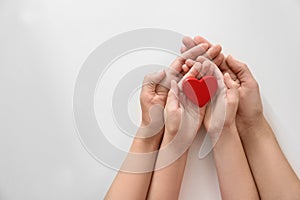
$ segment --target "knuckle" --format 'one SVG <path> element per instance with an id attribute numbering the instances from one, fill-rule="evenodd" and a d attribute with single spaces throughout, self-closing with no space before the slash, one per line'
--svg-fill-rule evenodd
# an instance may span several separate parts
<path id="1" fill-rule="evenodd" d="M 247 64 L 243 63 L 240 64 L 241 68 L 245 69 L 249 69 L 248 68 Z"/>
<path id="2" fill-rule="evenodd" d="M 149 81 L 150 79 L 150 75 L 148 74 L 144 76 L 144 81 Z"/>
<path id="3" fill-rule="evenodd" d="M 258 90 L 259 89 L 259 85 L 257 81 L 255 80 L 253 80 L 252 85 L 253 83 L 253 88 Z"/>

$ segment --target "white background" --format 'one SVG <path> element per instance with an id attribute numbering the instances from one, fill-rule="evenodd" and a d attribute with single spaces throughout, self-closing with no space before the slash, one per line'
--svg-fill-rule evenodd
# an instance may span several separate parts
<path id="1" fill-rule="evenodd" d="M 85 150 L 77 137 L 73 121 L 72 106 L 72 97 L 75 81 L 82 64 L 92 50 L 106 40 L 117 34 L 134 29 L 146 27 L 168 29 L 189 35 L 203 35 L 213 42 L 222 44 L 225 52 L 231 54 L 247 63 L 260 83 L 267 115 L 271 120 L 279 141 L 287 157 L 296 171 L 300 176 L 300 160 L 299 105 L 300 91 L 298 87 L 300 35 L 300 0 L 292 0 L 265 1 L 257 0 L 246 1 L 234 0 L 226 1 L 208 0 L 165 1 L 157 0 L 146 1 L 136 0 L 132 1 L 118 0 L 103 1 L 81 0 L 0 0 L 0 200 L 80 200 L 85 199 L 91 200 L 102 199 L 114 176 L 115 172 L 96 162 Z M 204 160 L 198 160 L 194 154 L 198 148 L 195 144 L 190 154 L 181 194 L 181 199 L 219 199 L 219 193 L 213 161 L 211 155 Z"/>

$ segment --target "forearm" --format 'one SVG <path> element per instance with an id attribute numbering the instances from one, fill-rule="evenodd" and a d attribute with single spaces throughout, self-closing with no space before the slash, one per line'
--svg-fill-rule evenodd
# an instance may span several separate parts
<path id="1" fill-rule="evenodd" d="M 180 191 L 182 181 L 187 158 L 188 151 L 185 151 L 178 159 L 171 164 L 166 167 L 165 167 L 154 172 L 150 188 L 147 199 L 160 200 L 158 199 L 167 200 L 173 200 L 178 199 L 178 198 Z M 165 147 L 165 146 L 171 142 L 173 138 L 174 137 L 167 133 L 166 132 L 162 141 L 161 148 Z M 159 154 L 158 156 L 158 161 L 159 159 Z"/>
<path id="2" fill-rule="evenodd" d="M 218 177 L 220 189 L 221 191 L 222 199 L 226 200 L 230 199 L 231 200 L 249 199 L 250 200 L 259 199 L 258 191 L 257 191 L 254 180 L 251 173 L 244 150 L 235 125 L 229 128 L 224 128 L 213 150 L 214 156 Z"/>
<path id="3" fill-rule="evenodd" d="M 271 128 L 265 119 L 262 116 L 262 120 L 258 123 L 256 127 L 245 129 L 240 131 L 240 134 L 247 157 L 259 191 L 262 199 L 300 199 L 300 182 L 297 176 L 292 169 L 280 148 L 280 147 Z"/>
<path id="4" fill-rule="evenodd" d="M 135 173 L 123 172 L 121 169 L 116 176 L 105 198 L 105 199 L 114 200 L 124 199 L 125 200 L 139 200 L 146 199 L 147 193 L 150 185 L 152 174 L 152 169 L 154 169 L 156 156 L 154 154 L 150 157 L 146 161 L 141 163 L 133 157 L 133 158 L 129 155 L 125 160 L 122 167 L 126 172 L 128 168 L 134 168 L 135 164 L 140 166 L 142 163 L 146 172 L 142 173 Z M 154 152 L 158 150 L 160 145 L 162 133 L 160 133 L 155 136 L 151 138 L 143 139 L 136 138 L 134 139 L 130 148 L 130 153 L 147 153 Z"/>

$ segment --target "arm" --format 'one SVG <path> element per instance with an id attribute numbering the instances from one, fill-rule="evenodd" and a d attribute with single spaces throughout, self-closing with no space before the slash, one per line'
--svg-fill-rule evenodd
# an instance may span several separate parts
<path id="1" fill-rule="evenodd" d="M 237 125 L 242 142 L 253 174 L 262 199 L 300 199 L 300 181 L 285 157 L 277 141 L 274 133 L 263 115 L 263 110 L 258 85 L 247 66 L 243 63 L 236 60 L 231 56 L 227 57 L 226 62 L 230 70 L 236 74 L 242 86 L 239 88 L 240 96 L 239 111 L 237 117 Z"/>
<path id="2" fill-rule="evenodd" d="M 263 110 L 258 85 L 247 65 L 236 60 L 231 56 L 229 56 L 221 62 L 217 61 L 216 64 L 223 73 L 227 72 L 236 83 L 240 84 L 239 91 L 240 99 L 236 119 L 236 123 L 241 140 L 253 175 L 261 198 L 264 199 L 300 199 L 300 183 L 299 179 L 289 164 L 279 146 L 274 133 L 263 115 Z M 208 43 L 208 41 L 202 37 L 196 36 L 192 42 L 192 38 L 187 38 L 182 49 L 186 50 L 202 43 Z"/>
<path id="3" fill-rule="evenodd" d="M 241 130 L 240 133 L 247 156 L 254 176 L 257 183 L 258 188 L 260 192 L 262 199 L 288 199 L 293 200 L 300 199 L 300 182 L 297 176 L 289 164 L 282 151 L 271 128 L 266 120 L 262 116 L 261 118 L 254 127 Z"/>
<path id="4" fill-rule="evenodd" d="M 154 172 L 148 196 L 147 200 L 148 199 L 159 200 L 159 199 L 166 200 L 173 200 L 178 199 L 179 195 L 185 167 L 187 158 L 188 151 L 185 151 L 178 159 L 167 166 Z M 173 140 L 171 139 L 173 138 L 164 137 L 162 144 L 162 147 L 164 147 Z M 165 134 L 171 134 L 166 132 L 165 132 Z"/>
<path id="5" fill-rule="evenodd" d="M 152 172 L 139 173 L 135 173 L 125 172 L 119 171 L 112 184 L 105 198 L 110 200 L 113 199 L 119 200 L 118 199 L 138 200 L 145 199 L 147 195 L 148 189 L 152 176 Z M 155 151 L 159 148 L 159 142 L 141 140 L 139 139 L 134 139 L 131 146 L 130 151 L 132 153 L 147 153 Z M 155 163 L 155 159 L 148 160 L 148 166 L 145 168 L 153 168 Z"/>
<path id="6" fill-rule="evenodd" d="M 150 185 L 152 174 L 156 160 L 156 156 L 155 152 L 159 149 L 163 133 L 159 127 L 163 128 L 163 109 L 165 105 L 170 85 L 172 79 L 178 80 L 179 74 L 182 73 L 182 66 L 187 58 L 194 59 L 206 52 L 208 45 L 206 44 L 201 44 L 179 56 L 170 66 L 169 68 L 164 71 L 146 76 L 144 80 L 140 98 L 142 111 L 142 124 L 136 136 L 142 136 L 145 138 L 135 138 L 130 149 L 130 153 L 123 163 L 122 170 L 119 171 L 114 180 L 107 194 L 105 199 L 114 200 L 124 199 L 125 200 L 140 200 L 145 199 Z M 145 161 L 136 160 L 135 153 L 151 153 L 152 156 Z M 139 168 L 139 173 L 129 170 L 132 173 L 124 172 L 128 168 L 140 167 L 141 163 L 145 170 Z"/>
<path id="7" fill-rule="evenodd" d="M 171 85 L 171 89 L 168 95 L 167 102 L 165 109 L 165 130 L 156 165 L 157 170 L 154 172 L 148 196 L 148 199 L 159 200 L 159 199 L 166 200 L 171 200 L 178 199 L 179 195 L 188 153 L 188 149 L 192 143 L 202 122 L 205 110 L 206 107 L 200 108 L 191 102 L 180 92 L 176 82 L 174 80 Z M 202 65 L 199 63 L 195 63 L 183 79 L 190 76 L 196 76 L 201 73 Z M 165 161 L 172 157 L 176 160 L 171 159 L 171 162 L 165 163 Z"/>
<path id="8" fill-rule="evenodd" d="M 224 128 L 221 133 L 220 137 L 213 150 L 213 153 L 215 161 L 218 176 L 220 191 L 221 191 L 222 199 L 227 200 L 227 199 L 231 200 L 248 199 L 250 200 L 259 199 L 258 191 L 257 191 L 254 180 L 251 173 L 243 148 L 242 144 L 239 137 L 236 127 L 232 126 L 233 127 Z"/>
<path id="9" fill-rule="evenodd" d="M 245 153 L 236 127 L 235 118 L 238 107 L 239 97 L 238 89 L 239 85 L 233 81 L 227 72 L 224 76 L 224 80 L 226 87 L 225 102 L 226 116 L 225 114 L 224 124 L 220 123 L 216 120 L 212 119 L 210 106 L 205 117 L 204 123 L 212 140 L 215 144 L 213 151 L 219 183 L 222 199 L 227 200 L 235 200 L 246 199 L 252 200 L 259 199 L 258 191 L 257 191 Z M 216 130 L 222 130 L 219 137 L 214 138 Z"/>
<path id="10" fill-rule="evenodd" d="M 154 167 L 156 158 L 155 152 L 159 149 L 163 132 L 163 110 L 156 109 L 155 113 L 150 113 L 150 108 L 156 105 L 164 106 L 164 96 L 160 97 L 160 99 L 156 91 L 158 83 L 165 77 L 164 71 L 152 74 L 145 77 L 141 94 L 142 118 L 142 124 L 137 133 L 135 138 L 134 138 L 127 157 L 124 162 L 121 169 L 116 176 L 109 190 L 106 195 L 105 199 L 114 200 L 124 199 L 125 200 L 141 200 L 146 198 L 152 175 L 152 171 Z M 136 168 L 141 160 L 133 155 L 136 153 L 150 153 L 153 155 L 143 160 L 143 164 L 141 168 Z M 151 121 L 155 116 L 156 120 Z M 159 130 L 156 134 L 155 129 Z"/>

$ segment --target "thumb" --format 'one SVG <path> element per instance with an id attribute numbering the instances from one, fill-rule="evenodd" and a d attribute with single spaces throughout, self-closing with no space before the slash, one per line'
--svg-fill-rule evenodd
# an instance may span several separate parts
<path id="1" fill-rule="evenodd" d="M 166 109 L 169 110 L 169 109 L 171 110 L 178 109 L 179 107 L 179 96 L 178 98 L 179 93 L 179 89 L 177 84 L 176 81 L 172 80 L 171 83 L 171 87 L 168 94 L 166 105 Z"/>
<path id="2" fill-rule="evenodd" d="M 230 70 L 237 75 L 237 77 L 240 81 L 241 82 L 246 82 L 252 79 L 254 79 L 247 65 L 246 64 L 239 61 L 234 58 L 234 57 L 230 55 L 228 56 L 227 56 L 226 60 L 225 60 Z"/>
<path id="3" fill-rule="evenodd" d="M 163 80 L 166 75 L 164 70 L 161 71 L 146 75 L 144 78 L 143 83 L 142 90 L 146 90 L 150 92 L 155 92 L 155 91 L 157 84 L 158 84 Z"/>

